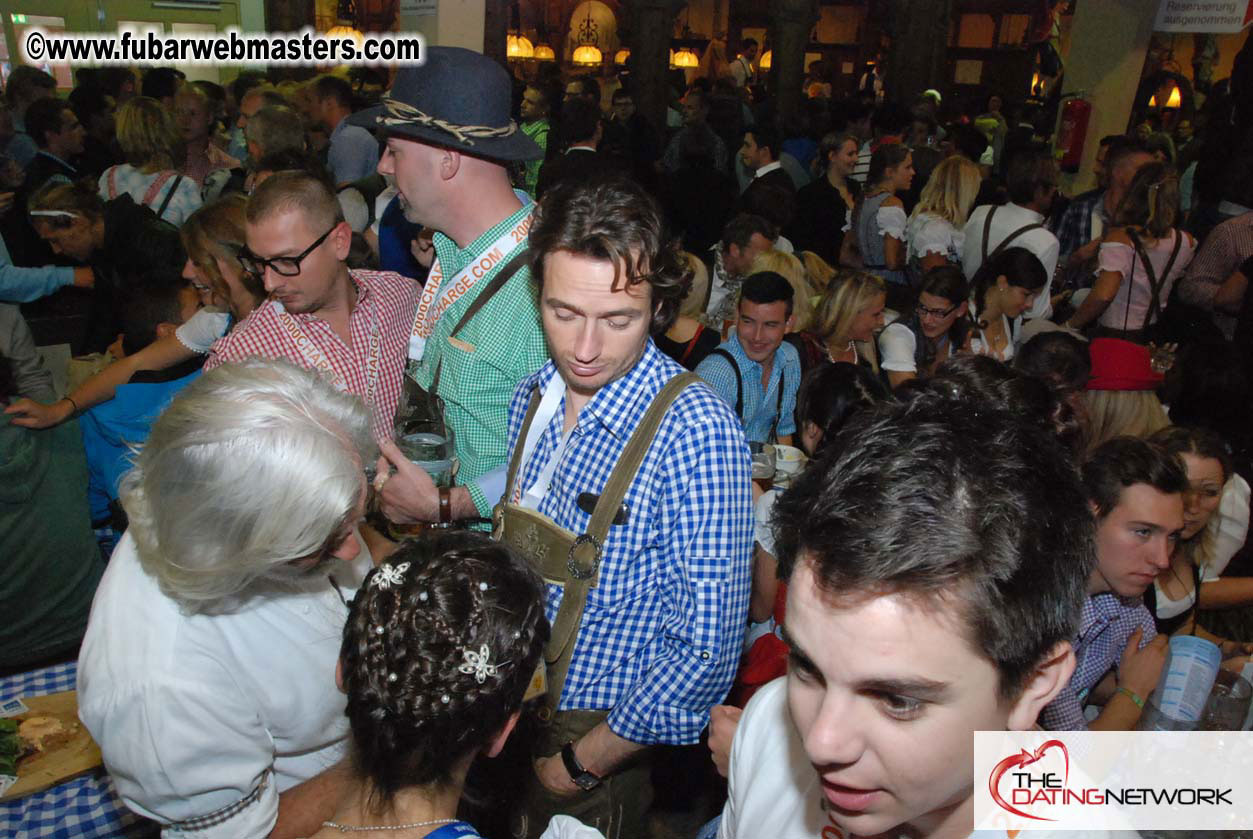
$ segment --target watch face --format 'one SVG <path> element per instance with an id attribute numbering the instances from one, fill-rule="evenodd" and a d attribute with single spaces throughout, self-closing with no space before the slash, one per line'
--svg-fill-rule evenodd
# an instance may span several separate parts
<path id="1" fill-rule="evenodd" d="M 599 785 L 601 781 L 599 777 L 583 768 L 578 762 L 574 752 L 572 743 L 567 743 L 561 753 L 562 759 L 566 769 L 575 785 L 585 791 L 593 789 Z"/>

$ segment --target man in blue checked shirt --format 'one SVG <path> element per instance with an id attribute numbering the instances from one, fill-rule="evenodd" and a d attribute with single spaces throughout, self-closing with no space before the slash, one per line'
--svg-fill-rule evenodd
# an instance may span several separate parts
<path id="1" fill-rule="evenodd" d="M 1040 726 L 1053 730 L 1132 730 L 1138 722 L 1145 702 L 1155 687 L 1166 657 L 1168 637 L 1157 634 L 1153 617 L 1143 601 L 1144 593 L 1168 567 L 1183 523 L 1183 493 L 1189 489 L 1187 473 L 1177 458 L 1145 440 L 1123 437 L 1102 444 L 1083 467 L 1083 480 L 1097 519 L 1097 565 L 1089 579 L 1079 634 L 1073 643 L 1077 664 L 1069 685 L 1040 713 Z M 1089 723 L 1082 709 L 1091 701 L 1104 701 L 1100 714 Z M 1103 679 L 1113 673 L 1112 693 L 1099 689 Z"/>
<path id="2" fill-rule="evenodd" d="M 775 442 L 790 445 L 795 431 L 795 404 L 802 373 L 798 351 L 782 339 L 794 324 L 792 285 L 777 272 L 765 271 L 748 276 L 742 287 L 735 332 L 697 366 L 696 371 L 736 412 L 743 423 L 748 439 L 758 443 Z"/>
<path id="3" fill-rule="evenodd" d="M 497 510 L 497 535 L 533 560 L 549 582 L 547 609 L 554 637 L 546 652 L 548 697 L 540 709 L 535 768 L 514 826 L 516 836 L 538 836 L 554 813 L 570 814 L 613 838 L 647 835 L 643 822 L 650 797 L 646 748 L 653 744 L 694 744 L 709 721 L 709 709 L 727 693 L 738 661 L 748 604 L 752 539 L 751 460 L 739 421 L 719 395 L 661 353 L 649 337 L 670 325 L 690 281 L 676 245 L 666 241 L 657 204 L 632 181 L 614 178 L 560 185 L 545 197 L 529 237 L 542 321 L 552 360 L 520 384 L 509 407 L 509 466 L 505 497 Z"/>

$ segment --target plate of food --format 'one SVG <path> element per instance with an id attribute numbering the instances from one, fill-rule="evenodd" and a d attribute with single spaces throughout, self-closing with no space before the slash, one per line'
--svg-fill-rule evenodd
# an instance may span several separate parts
<path id="1" fill-rule="evenodd" d="M 7 801 L 37 792 L 91 770 L 101 765 L 101 753 L 91 736 L 78 718 L 76 691 L 59 693 L 21 699 L 28 710 L 10 718 L 0 719 L 0 775 L 14 775 L 18 780 L 0 795 L 0 801 Z"/>

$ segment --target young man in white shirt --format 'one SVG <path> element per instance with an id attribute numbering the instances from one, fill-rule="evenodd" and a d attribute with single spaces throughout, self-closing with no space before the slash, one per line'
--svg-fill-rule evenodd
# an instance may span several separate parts
<path id="1" fill-rule="evenodd" d="M 1021 152 L 1010 161 L 1007 180 L 1010 202 L 1003 206 L 985 205 L 975 208 L 966 224 L 962 266 L 967 279 L 972 281 L 985 259 L 995 253 L 998 248 L 1019 247 L 1027 249 L 1039 259 L 1049 279 L 1030 310 L 1024 313 L 1024 319 L 1047 318 L 1052 314 L 1051 290 L 1060 248 L 1058 238 L 1047 228 L 1047 220 L 1057 193 L 1058 167 L 1050 154 L 1040 151 Z"/>
<path id="2" fill-rule="evenodd" d="M 719 825 L 718 839 L 903 836 L 919 839 L 958 839 L 971 835 L 974 791 L 971 778 L 974 730 L 1029 730 L 1039 712 L 1066 684 L 1075 663 L 1069 640 L 1078 624 L 1086 579 L 1094 563 L 1092 518 L 1074 466 L 1054 435 L 969 393 L 956 396 L 931 392 L 904 404 L 884 405 L 847 426 L 830 455 L 803 474 L 776 503 L 774 520 L 780 577 L 789 584 L 785 632 L 791 648 L 789 675 L 762 688 L 742 713 L 731 751 L 727 804 Z M 711 741 L 720 737 L 718 721 L 735 715 L 718 712 Z"/>

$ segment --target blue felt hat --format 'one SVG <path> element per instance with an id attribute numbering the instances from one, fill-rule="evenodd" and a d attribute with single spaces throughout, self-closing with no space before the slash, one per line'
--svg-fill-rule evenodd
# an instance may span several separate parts
<path id="1" fill-rule="evenodd" d="M 456 150 L 473 156 L 503 161 L 540 159 L 544 153 L 511 118 L 511 79 L 507 70 L 491 58 L 463 47 L 428 47 L 424 65 L 400 69 L 392 86 L 380 104 L 349 116 L 348 123 Z"/>

